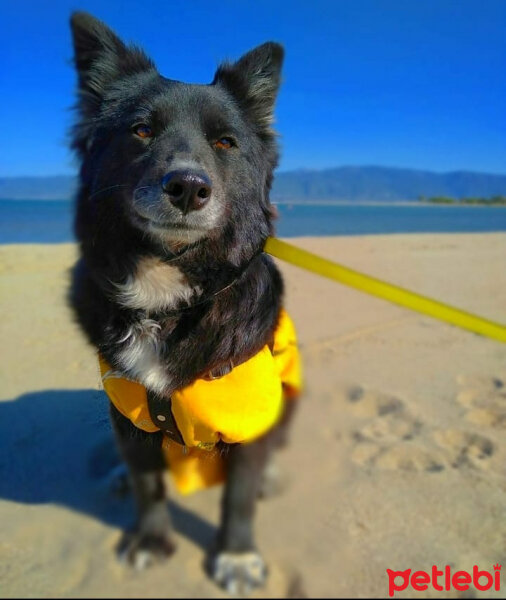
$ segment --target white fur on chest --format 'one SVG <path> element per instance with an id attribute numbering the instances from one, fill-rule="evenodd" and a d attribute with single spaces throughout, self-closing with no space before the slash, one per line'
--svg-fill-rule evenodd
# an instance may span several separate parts
<path id="1" fill-rule="evenodd" d="M 130 308 L 151 311 L 174 307 L 181 301 L 188 302 L 193 295 L 200 293 L 200 289 L 191 287 L 183 273 L 177 267 L 165 263 L 155 257 L 147 257 L 139 261 L 135 275 L 129 277 L 125 284 L 117 284 L 116 288 L 118 292 L 117 299 L 122 305 Z"/>
<path id="2" fill-rule="evenodd" d="M 161 330 L 159 323 L 151 319 L 142 319 L 130 327 L 118 343 L 122 345 L 118 357 L 121 364 L 130 377 L 140 382 L 147 388 L 160 393 L 166 389 L 170 382 L 160 359 L 161 340 L 159 335 Z"/>

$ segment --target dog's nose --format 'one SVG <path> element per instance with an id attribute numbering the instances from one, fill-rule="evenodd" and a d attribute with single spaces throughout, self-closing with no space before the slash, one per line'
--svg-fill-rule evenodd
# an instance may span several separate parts
<path id="1" fill-rule="evenodd" d="M 202 209 L 209 199 L 212 191 L 211 182 L 207 175 L 201 172 L 189 170 L 175 170 L 166 174 L 162 179 L 162 187 L 168 196 L 171 203 L 185 214 L 191 211 Z"/>

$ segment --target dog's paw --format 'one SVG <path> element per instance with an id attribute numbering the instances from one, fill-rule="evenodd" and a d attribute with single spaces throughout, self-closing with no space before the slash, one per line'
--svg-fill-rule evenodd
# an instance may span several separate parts
<path id="1" fill-rule="evenodd" d="M 165 560 L 173 554 L 176 548 L 175 544 L 172 540 L 170 533 L 151 533 L 129 532 L 124 534 L 117 548 L 117 553 L 120 561 L 137 570 L 142 570 Z"/>
<path id="2" fill-rule="evenodd" d="M 256 551 L 244 552 L 246 553 L 219 552 L 212 557 L 210 564 L 210 573 L 215 582 L 225 589 L 231 594 L 244 596 L 248 594 L 255 588 L 264 585 L 268 573 L 267 568 L 261 556 Z"/>

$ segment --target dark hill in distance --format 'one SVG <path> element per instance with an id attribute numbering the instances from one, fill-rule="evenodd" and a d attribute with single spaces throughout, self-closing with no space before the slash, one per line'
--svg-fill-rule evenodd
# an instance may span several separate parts
<path id="1" fill-rule="evenodd" d="M 357 167 L 348 166 L 322 170 L 301 170 L 279 173 L 276 176 L 271 196 L 274 201 L 306 201 L 325 200 L 390 202 L 419 200 L 420 196 L 447 196 L 455 198 L 470 197 L 487 197 L 506 194 L 506 175 L 498 175 L 465 171 L 441 173 L 411 169 L 392 168 L 371 166 Z"/>
<path id="2" fill-rule="evenodd" d="M 277 173 L 271 196 L 272 200 L 280 202 L 294 201 L 311 203 L 317 201 L 338 201 L 361 202 L 365 201 L 384 202 L 413 201 L 418 200 L 420 196 L 478 197 L 488 197 L 496 195 L 506 195 L 506 175 L 502 175 L 462 171 L 443 173 L 410 169 L 370 166 L 356 167 L 347 166 L 320 170 L 308 170 L 304 169 Z M 50 177 L 8 177 L 0 178 L 0 199 L 46 199 L 63 200 L 72 198 L 75 188 L 75 179 L 71 176 L 54 176 Z"/>

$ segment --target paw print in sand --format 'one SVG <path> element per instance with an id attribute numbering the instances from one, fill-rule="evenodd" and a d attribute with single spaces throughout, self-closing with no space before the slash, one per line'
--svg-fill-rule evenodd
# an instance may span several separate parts
<path id="1" fill-rule="evenodd" d="M 454 468 L 459 468 L 463 466 L 479 468 L 487 468 L 489 464 L 489 458 L 495 453 L 495 448 L 491 440 L 484 436 L 474 433 L 453 429 L 446 429 L 448 430 L 435 431 L 433 435 L 435 441 L 441 448 L 445 449 L 450 460 L 450 465 Z"/>
<path id="2" fill-rule="evenodd" d="M 352 451 L 352 460 L 362 467 L 378 469 L 436 473 L 448 468 L 466 468 L 489 469 L 495 450 L 494 443 L 484 435 L 456 428 L 446 429 L 432 428 L 411 414 L 405 402 L 399 398 L 358 387 L 353 387 L 346 393 L 347 405 L 350 412 L 360 419 L 359 426 L 353 433 L 354 447 Z M 498 400 L 496 396 L 492 403 L 479 408 L 499 408 Z"/>
<path id="3" fill-rule="evenodd" d="M 403 401 L 399 398 L 358 387 L 348 390 L 347 397 L 349 410 L 356 416 L 367 420 L 353 435 L 355 446 L 351 459 L 360 466 L 391 470 L 424 471 L 439 471 L 445 468 L 444 454 L 439 449 L 428 446 L 421 435 L 423 428 L 422 422 L 410 414 Z"/>
<path id="4" fill-rule="evenodd" d="M 471 423 L 482 426 L 504 429 L 506 429 L 506 379 L 490 377 L 481 377 L 461 375 L 456 379 L 461 388 L 457 396 L 457 400 L 466 410 L 465 419 Z"/>

